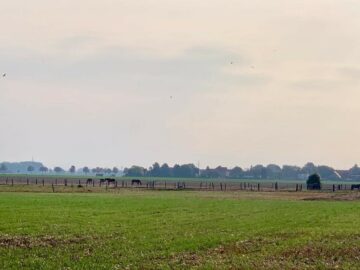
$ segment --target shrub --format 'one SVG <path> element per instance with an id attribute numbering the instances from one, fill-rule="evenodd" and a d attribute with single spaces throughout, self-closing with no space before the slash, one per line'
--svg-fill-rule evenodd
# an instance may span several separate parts
<path id="1" fill-rule="evenodd" d="M 307 189 L 314 190 L 320 190 L 321 188 L 321 180 L 319 175 L 317 174 L 313 174 L 309 176 L 307 182 L 306 181 L 307 185 Z"/>

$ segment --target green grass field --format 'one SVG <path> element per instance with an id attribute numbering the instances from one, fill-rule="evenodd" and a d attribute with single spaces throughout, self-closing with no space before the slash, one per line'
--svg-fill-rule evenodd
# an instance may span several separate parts
<path id="1" fill-rule="evenodd" d="M 0 192 L 0 269 L 186 269 L 190 268 L 207 269 L 352 269 L 360 269 L 360 201 L 303 200 L 299 192 L 294 196 L 288 193 L 265 195 L 246 192 L 233 192 L 137 191 L 122 190 L 117 192 L 107 193 L 48 193 Z"/>

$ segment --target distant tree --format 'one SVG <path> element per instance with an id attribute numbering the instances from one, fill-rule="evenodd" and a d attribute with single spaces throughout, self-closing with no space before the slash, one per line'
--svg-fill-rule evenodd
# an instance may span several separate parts
<path id="1" fill-rule="evenodd" d="M 243 169 L 237 166 L 235 167 L 234 168 L 230 170 L 230 175 L 228 175 L 232 178 L 242 178 L 244 173 Z"/>
<path id="2" fill-rule="evenodd" d="M 281 178 L 281 174 L 282 172 L 281 167 L 275 164 L 270 164 L 266 166 L 266 169 L 267 173 L 266 173 L 268 178 L 273 179 L 279 179 Z"/>
<path id="3" fill-rule="evenodd" d="M 111 174 L 112 172 L 113 171 L 109 168 L 105 168 L 104 171 L 106 174 Z"/>
<path id="4" fill-rule="evenodd" d="M 358 165 L 356 164 L 351 168 L 349 170 L 350 175 L 355 176 L 360 175 L 360 169 Z"/>
<path id="5" fill-rule="evenodd" d="M 301 168 L 297 166 L 285 165 L 283 165 L 281 174 L 281 178 L 284 179 L 297 179 L 298 175 L 301 171 Z"/>
<path id="6" fill-rule="evenodd" d="M 172 171 L 173 171 L 173 176 L 175 177 L 179 177 L 181 174 L 181 169 L 180 165 L 176 164 L 175 164 Z"/>
<path id="7" fill-rule="evenodd" d="M 226 178 L 228 176 L 229 172 L 227 168 L 228 167 L 217 166 L 219 167 L 217 167 L 214 169 L 216 173 L 219 176 L 217 177 Z"/>
<path id="8" fill-rule="evenodd" d="M 112 172 L 112 173 L 117 174 L 119 173 L 119 169 L 117 167 L 113 167 Z"/>
<path id="9" fill-rule="evenodd" d="M 157 177 L 161 176 L 161 172 L 159 163 L 155 162 L 149 170 L 149 172 L 150 176 Z"/>
<path id="10" fill-rule="evenodd" d="M 3 172 L 7 171 L 7 167 L 3 162 L 0 166 L 0 171 Z"/>
<path id="11" fill-rule="evenodd" d="M 83 173 L 87 174 L 91 171 L 90 170 L 86 165 L 83 169 Z"/>
<path id="12" fill-rule="evenodd" d="M 100 167 L 95 167 L 97 168 L 93 168 L 92 171 L 91 169 L 92 173 L 103 173 L 104 171 L 104 169 Z"/>
<path id="13" fill-rule="evenodd" d="M 260 179 L 263 179 L 267 178 L 267 172 L 266 168 L 262 165 L 258 165 L 251 167 L 251 168 L 249 172 L 252 177 Z"/>
<path id="14" fill-rule="evenodd" d="M 73 174 L 74 172 L 75 174 L 76 169 L 77 168 L 73 165 L 72 165 L 69 170 L 69 172 Z"/>
<path id="15" fill-rule="evenodd" d="M 319 175 L 315 173 L 316 174 L 311 174 L 308 178 L 307 183 L 306 181 L 307 185 L 307 189 L 313 190 L 317 190 L 321 189 L 321 179 Z"/>
<path id="16" fill-rule="evenodd" d="M 54 171 L 57 173 L 60 173 L 65 171 L 60 167 L 56 166 L 58 167 L 54 167 Z"/>
<path id="17" fill-rule="evenodd" d="M 317 173 L 317 168 L 314 164 L 314 163 L 311 162 L 307 162 L 301 170 L 302 173 L 304 174 L 308 174 L 308 175 Z"/>
<path id="18" fill-rule="evenodd" d="M 30 165 L 30 166 L 27 167 L 27 171 L 30 173 L 34 171 L 34 167 Z"/>
<path id="19" fill-rule="evenodd" d="M 41 166 L 39 169 L 40 172 L 44 173 L 48 171 L 48 168 L 44 166 Z"/>
<path id="20" fill-rule="evenodd" d="M 216 169 L 211 169 L 208 165 L 205 170 L 202 172 L 202 176 L 206 177 L 207 178 L 219 178 L 220 176 L 218 172 L 219 171 L 214 170 Z"/>
<path id="21" fill-rule="evenodd" d="M 196 176 L 198 172 L 198 168 L 193 164 L 185 164 L 181 165 L 181 166 L 176 164 L 173 169 L 173 176 L 176 177 L 183 177 L 185 178 L 196 177 Z"/>
<path id="22" fill-rule="evenodd" d="M 146 175 L 147 171 L 146 169 L 140 166 L 133 166 L 130 168 L 125 168 L 124 170 L 125 176 L 136 177 L 141 177 Z"/>
<path id="23" fill-rule="evenodd" d="M 169 164 L 164 163 L 160 168 L 160 175 L 163 177 L 170 177 L 171 175 L 171 168 L 167 165 Z"/>

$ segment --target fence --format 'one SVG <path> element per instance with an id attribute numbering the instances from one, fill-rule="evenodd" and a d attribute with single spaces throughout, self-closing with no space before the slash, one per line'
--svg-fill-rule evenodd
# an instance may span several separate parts
<path id="1" fill-rule="evenodd" d="M 31 185 L 52 186 L 54 188 L 58 186 L 85 187 L 90 188 L 94 187 L 113 188 L 135 188 L 142 189 L 165 190 L 192 190 L 215 191 L 291 191 L 300 192 L 306 189 L 306 184 L 293 182 L 278 182 L 269 180 L 265 180 L 261 182 L 235 181 L 219 181 L 203 180 L 171 179 L 158 180 L 154 181 L 148 180 L 142 180 L 140 184 L 132 184 L 132 181 L 127 179 L 114 179 L 114 181 L 104 181 L 104 179 L 94 178 L 90 179 L 84 178 L 50 178 L 35 176 L 18 176 L 14 177 L 8 176 L 0 176 L 0 185 L 9 185 L 13 186 L 18 185 Z M 323 184 L 321 189 L 326 191 L 351 190 L 351 184 Z"/>

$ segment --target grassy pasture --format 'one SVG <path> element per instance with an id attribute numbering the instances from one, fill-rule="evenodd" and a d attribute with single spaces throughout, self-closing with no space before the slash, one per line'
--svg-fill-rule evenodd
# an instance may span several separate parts
<path id="1" fill-rule="evenodd" d="M 219 178 L 188 178 L 166 177 L 122 177 L 116 176 L 118 177 L 110 177 L 120 181 L 130 181 L 135 178 L 143 181 L 172 182 L 184 181 L 185 182 L 212 182 L 216 183 L 223 182 L 232 182 L 236 183 L 240 182 L 259 183 L 272 183 L 276 182 L 286 184 L 292 184 L 296 183 L 301 184 L 305 184 L 307 180 L 291 179 L 247 179 L 225 178 L 227 179 Z M 75 181 L 80 179 L 84 181 L 89 178 L 96 179 L 105 178 L 109 176 L 97 177 L 90 175 L 86 176 L 84 175 L 60 174 L 56 175 L 40 174 L 33 173 L 35 174 L 0 174 L 0 182 L 3 182 L 6 178 L 11 179 L 23 181 L 27 179 L 33 179 L 37 178 L 39 181 L 43 179 L 48 182 L 52 182 L 56 179 L 60 180 L 67 179 L 71 180 L 72 179 Z M 349 184 L 360 183 L 360 181 L 336 181 L 332 180 L 322 179 L 322 183 L 331 185 L 334 184 Z"/>
<path id="2" fill-rule="evenodd" d="M 146 188 L 163 190 L 165 189 L 169 190 L 178 189 L 179 185 L 183 189 L 192 190 L 233 191 L 240 190 L 263 191 L 274 191 L 276 186 L 280 191 L 300 191 L 307 188 L 305 181 L 278 180 L 270 179 L 254 179 L 250 180 L 240 179 L 215 179 L 193 178 L 140 178 L 143 184 L 139 186 L 131 186 L 131 182 L 132 178 L 126 177 L 117 177 L 115 182 L 109 184 L 109 187 L 124 188 L 132 187 L 141 188 Z M 87 184 L 88 177 L 76 177 L 28 175 L 0 175 L 0 186 L 20 186 L 24 185 L 53 186 L 55 190 L 61 189 L 61 186 L 75 186 L 79 185 L 84 186 L 94 191 L 98 190 L 97 187 L 106 187 L 107 183 L 101 183 L 100 178 L 91 178 L 93 181 Z M 340 182 L 322 181 L 322 189 L 325 191 L 333 190 L 335 184 L 335 191 L 342 190 L 348 190 L 354 182 Z M 37 190 L 42 188 L 33 188 Z"/>
<path id="3" fill-rule="evenodd" d="M 305 269 L 360 269 L 360 231 L 358 227 L 360 220 L 360 203 L 358 193 L 339 193 L 335 195 L 323 193 L 301 192 L 256 192 L 156 191 L 123 189 L 105 193 L 102 188 L 101 193 L 68 193 L 64 187 L 63 193 L 5 192 L 17 187 L 0 186 L 0 201 L 0 269 L 185 269 L 189 268 L 202 269 Z"/>

